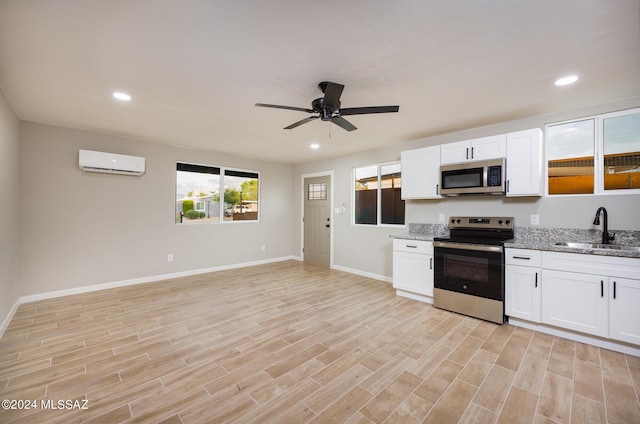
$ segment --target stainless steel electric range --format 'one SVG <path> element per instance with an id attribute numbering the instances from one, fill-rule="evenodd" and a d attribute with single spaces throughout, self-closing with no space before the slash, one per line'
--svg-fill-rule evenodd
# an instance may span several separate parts
<path id="1" fill-rule="evenodd" d="M 500 324 L 504 323 L 504 242 L 514 237 L 513 217 L 451 217 L 449 221 L 450 238 L 434 238 L 434 291 L 433 306 L 471 316 Z"/>

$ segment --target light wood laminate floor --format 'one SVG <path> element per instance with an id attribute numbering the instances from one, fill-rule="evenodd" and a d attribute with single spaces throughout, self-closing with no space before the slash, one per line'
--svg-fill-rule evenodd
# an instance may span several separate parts
<path id="1" fill-rule="evenodd" d="M 1 423 L 145 422 L 154 423 L 344 423 L 640 423 L 640 358 L 630 356 L 508 325 L 501 326 L 441 310 L 425 304 L 396 296 L 390 284 L 346 273 L 293 261 L 288 261 L 39 301 L 21 305 L 0 342 L 0 399 L 35 400 L 38 409 L 0 410 Z M 41 401 L 84 400 L 88 400 L 86 410 L 42 409 Z"/>

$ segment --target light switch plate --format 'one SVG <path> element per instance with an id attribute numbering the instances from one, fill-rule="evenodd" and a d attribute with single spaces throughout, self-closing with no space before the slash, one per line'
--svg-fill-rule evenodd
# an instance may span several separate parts
<path id="1" fill-rule="evenodd" d="M 539 215 L 537 214 L 532 214 L 530 217 L 530 221 L 531 225 L 539 225 Z"/>

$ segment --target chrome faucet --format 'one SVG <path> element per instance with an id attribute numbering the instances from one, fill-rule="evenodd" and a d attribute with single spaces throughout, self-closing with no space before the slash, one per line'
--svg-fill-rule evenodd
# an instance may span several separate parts
<path id="1" fill-rule="evenodd" d="M 600 213 L 603 212 L 603 217 L 604 223 L 603 221 L 602 240 L 602 244 L 608 244 L 615 239 L 615 234 L 610 236 L 608 230 L 608 218 L 607 211 L 605 207 L 598 207 L 595 218 L 593 222 L 594 225 L 600 225 Z"/>

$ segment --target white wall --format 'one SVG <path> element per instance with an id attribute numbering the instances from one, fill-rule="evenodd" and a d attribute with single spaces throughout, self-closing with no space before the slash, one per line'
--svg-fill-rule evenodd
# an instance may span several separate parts
<path id="1" fill-rule="evenodd" d="M 19 296 L 23 296 L 93 285 L 292 256 L 292 229 L 293 169 L 291 165 L 252 160 L 227 155 L 167 146 L 72 129 L 22 122 L 20 161 L 20 230 L 21 248 Z M 175 163 L 182 161 L 255 170 L 261 172 L 260 203 L 260 222 L 240 222 L 217 224 L 175 224 Z M 95 150 L 146 157 L 148 171 L 140 177 L 82 172 L 78 167 L 78 149 Z M 168 253 L 174 254 L 174 262 L 167 262 Z"/>
<path id="2" fill-rule="evenodd" d="M 640 97 L 590 107 L 507 122 L 485 127 L 431 137 L 391 147 L 364 152 L 331 160 L 300 164 L 295 167 L 295 202 L 300 205 L 302 189 L 300 183 L 301 175 L 322 171 L 334 171 L 334 206 L 347 204 L 347 214 L 333 216 L 334 252 L 334 265 L 386 277 L 392 276 L 391 234 L 407 232 L 407 228 L 374 227 L 354 226 L 350 224 L 353 211 L 351 201 L 352 167 L 399 160 L 401 151 L 538 127 L 544 130 L 545 124 L 640 106 Z M 517 226 L 530 226 L 530 214 L 540 214 L 540 226 L 560 228 L 594 228 L 592 224 L 598 206 L 605 206 L 609 213 L 609 223 L 612 230 L 640 230 L 638 215 L 640 208 L 640 195 L 602 195 L 597 196 L 548 197 L 536 198 L 516 198 L 473 196 L 435 200 L 406 201 L 406 223 L 438 223 L 438 215 L 443 212 L 447 217 L 453 215 L 497 215 L 514 216 Z M 294 229 L 294 252 L 300 253 L 301 227 L 297 224 Z M 296 207 L 295 221 L 300 222 L 300 207 Z"/>
<path id="3" fill-rule="evenodd" d="M 20 124 L 12 108 L 6 100 L 2 92 L 0 90 L 0 335 L 3 322 L 18 296 L 14 289 L 18 284 L 18 253 L 19 235 L 18 231 L 20 218 L 19 199 L 19 152 Z"/>

